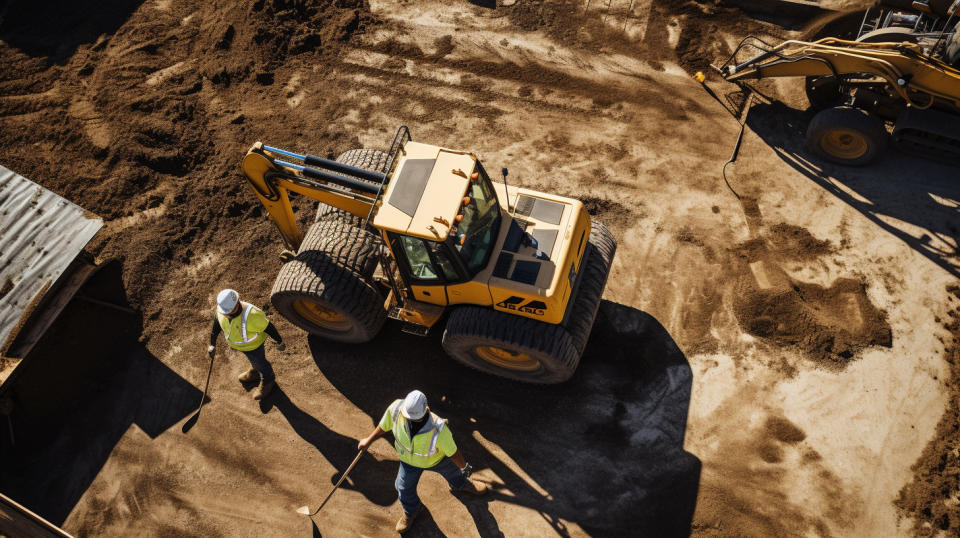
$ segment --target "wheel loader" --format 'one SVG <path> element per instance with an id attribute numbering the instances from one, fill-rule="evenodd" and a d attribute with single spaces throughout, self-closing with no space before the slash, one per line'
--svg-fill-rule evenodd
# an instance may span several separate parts
<path id="1" fill-rule="evenodd" d="M 717 67 L 725 80 L 741 84 L 746 80 L 790 76 L 805 77 L 805 91 L 811 106 L 818 111 L 808 125 L 806 139 L 808 148 L 823 159 L 846 165 L 864 165 L 879 157 L 890 140 L 905 150 L 954 163 L 960 161 L 960 0 L 920 0 L 911 2 L 887 0 L 890 5 L 865 11 L 855 40 L 826 38 L 811 42 L 789 40 L 775 46 L 753 36 L 745 38 L 726 62 Z"/>
<path id="2" fill-rule="evenodd" d="M 274 283 L 270 301 L 283 316 L 311 334 L 339 342 L 362 343 L 375 337 L 388 318 L 401 321 L 404 332 L 424 335 L 445 316 L 442 347 L 453 358 L 470 367 L 515 380 L 544 384 L 565 381 L 575 372 L 593 324 L 617 244 L 604 224 L 593 222 L 581 202 L 574 199 L 506 185 L 506 168 L 501 182 L 492 181 L 476 154 L 413 141 L 408 128 L 400 127 L 388 151 L 361 149 L 347 151 L 334 160 L 255 143 L 241 161 L 244 174 L 286 243 L 285 261 Z M 290 203 L 290 192 L 318 201 L 315 222 L 302 234 Z"/>

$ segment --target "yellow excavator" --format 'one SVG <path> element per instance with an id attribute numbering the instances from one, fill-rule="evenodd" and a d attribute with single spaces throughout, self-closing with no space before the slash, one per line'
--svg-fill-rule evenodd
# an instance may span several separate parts
<path id="1" fill-rule="evenodd" d="M 960 0 L 887 0 L 884 6 L 866 11 L 855 40 L 827 38 L 812 42 L 790 40 L 775 46 L 753 36 L 745 38 L 727 61 L 716 68 L 726 80 L 737 83 L 764 78 L 798 76 L 805 77 L 805 91 L 812 107 L 820 109 L 808 125 L 806 140 L 809 149 L 824 159 L 846 165 L 864 165 L 879 157 L 891 138 L 902 149 L 955 163 L 960 161 Z"/>
<path id="2" fill-rule="evenodd" d="M 512 379 L 536 383 L 556 383 L 568 379 L 576 369 L 592 327 L 617 246 L 606 226 L 592 221 L 581 201 L 506 185 L 507 169 L 502 170 L 503 182 L 493 182 L 475 154 L 413 141 L 408 128 L 400 127 L 388 151 L 361 149 L 347 151 L 334 160 L 255 143 L 242 160 L 242 170 L 287 245 L 283 265 L 272 288 L 271 302 L 284 317 L 310 333 L 335 341 L 361 343 L 376 337 L 387 317 L 400 321 L 405 332 L 424 335 L 447 314 L 442 343 L 449 356 L 475 369 Z M 316 218 L 305 234 L 300 230 L 288 196 L 291 192 L 319 201 Z"/>

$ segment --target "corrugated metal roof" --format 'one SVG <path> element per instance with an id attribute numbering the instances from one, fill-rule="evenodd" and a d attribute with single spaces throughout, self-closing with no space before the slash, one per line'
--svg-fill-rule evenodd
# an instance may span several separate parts
<path id="1" fill-rule="evenodd" d="M 103 222 L 80 207 L 10 170 L 0 165 L 0 351 L 4 347 L 11 332 L 15 328 L 28 307 L 53 284 L 101 227 Z"/>

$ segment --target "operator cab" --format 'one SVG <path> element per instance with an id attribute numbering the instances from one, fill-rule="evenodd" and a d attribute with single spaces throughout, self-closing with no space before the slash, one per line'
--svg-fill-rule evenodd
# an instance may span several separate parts
<path id="1" fill-rule="evenodd" d="M 503 183 L 493 183 L 475 155 L 411 141 L 406 144 L 373 221 L 393 253 L 409 294 L 417 301 L 434 305 L 461 304 L 486 305 L 550 323 L 560 323 L 575 285 L 590 228 L 590 219 L 580 201 L 520 188 L 507 190 Z M 514 201 L 509 211 L 502 206 L 508 199 Z"/>
<path id="2" fill-rule="evenodd" d="M 405 155 L 398 165 L 373 222 L 375 227 L 382 230 L 411 285 L 451 284 L 469 281 L 489 263 L 502 221 L 501 209 L 489 177 L 474 155 L 409 141 L 405 146 Z"/>

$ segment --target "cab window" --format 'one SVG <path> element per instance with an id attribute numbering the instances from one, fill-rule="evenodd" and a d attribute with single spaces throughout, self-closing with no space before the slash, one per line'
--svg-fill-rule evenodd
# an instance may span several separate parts
<path id="1" fill-rule="evenodd" d="M 481 174 L 477 180 L 472 181 L 466 193 L 469 203 L 464 207 L 463 216 L 454 245 L 464 264 L 474 274 L 485 267 L 490 257 L 499 228 L 500 216 L 499 206 L 492 185 L 482 168 L 478 167 Z"/>
<path id="2" fill-rule="evenodd" d="M 400 236 L 400 242 L 409 265 L 412 276 L 419 280 L 439 280 L 438 273 L 429 256 L 428 251 L 422 239 L 406 236 Z"/>
<path id="3" fill-rule="evenodd" d="M 457 281 L 458 277 L 455 267 L 440 243 L 429 241 L 414 237 L 406 236 L 399 236 L 401 246 L 410 268 L 411 276 L 419 281 Z"/>

